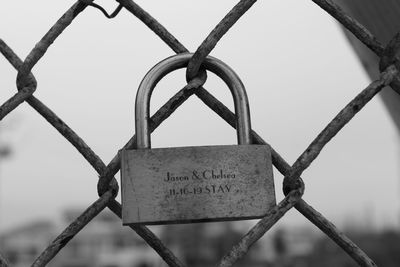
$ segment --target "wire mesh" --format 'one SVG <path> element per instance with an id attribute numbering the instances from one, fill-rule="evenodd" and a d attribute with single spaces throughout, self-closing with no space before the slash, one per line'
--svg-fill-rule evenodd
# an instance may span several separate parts
<path id="1" fill-rule="evenodd" d="M 390 85 L 396 92 L 400 92 L 399 87 L 398 58 L 400 39 L 398 35 L 385 47 L 363 26 L 344 12 L 340 7 L 330 0 L 312 0 L 338 21 L 381 59 L 380 69 L 381 73 L 380 78 L 364 89 L 346 106 L 336 116 L 319 134 L 291 166 L 272 148 L 273 165 L 284 175 L 283 188 L 286 197 L 262 219 L 221 259 L 220 266 L 231 266 L 248 252 L 251 246 L 258 240 L 293 207 L 296 209 L 334 241 L 361 266 L 377 266 L 374 262 L 355 244 L 335 227 L 331 222 L 302 199 L 304 184 L 300 176 L 318 156 L 326 144 L 385 86 Z M 123 7 L 138 18 L 176 53 L 188 52 L 187 48 L 182 44 L 161 24 L 132 0 L 116 0 L 119 4 L 116 10 L 110 15 L 92 0 L 77 0 L 51 28 L 35 46 L 23 62 L 6 43 L 0 39 L 0 50 L 3 55 L 18 72 L 17 79 L 18 92 L 0 106 L 0 121 L 22 103 L 27 102 L 41 115 L 62 135 L 71 143 L 99 174 L 98 189 L 99 198 L 94 202 L 55 239 L 39 256 L 31 266 L 44 266 L 81 230 L 106 207 L 121 218 L 121 205 L 115 200 L 118 190 L 118 185 L 114 175 L 120 170 L 120 158 L 119 153 L 106 165 L 94 151 L 65 123 L 49 108 L 33 95 L 38 86 L 31 71 L 51 45 L 74 20 L 81 13 L 89 6 L 99 9 L 108 18 L 115 17 Z M 188 65 L 186 74 L 188 84 L 164 104 L 150 119 L 150 128 L 152 132 L 192 95 L 196 95 L 211 109 L 233 127 L 236 127 L 234 114 L 203 87 L 205 80 L 201 75 L 200 68 L 204 60 L 224 35 L 254 4 L 256 0 L 242 0 L 229 11 L 196 50 Z M 169 266 L 184 266 L 182 262 L 164 245 L 160 239 L 145 226 L 129 226 L 153 248 Z M 267 144 L 256 132 L 252 131 L 253 144 Z M 136 139 L 134 135 L 123 148 L 130 149 L 135 148 Z M 0 266 L 9 266 L 7 259 L 0 255 Z"/>

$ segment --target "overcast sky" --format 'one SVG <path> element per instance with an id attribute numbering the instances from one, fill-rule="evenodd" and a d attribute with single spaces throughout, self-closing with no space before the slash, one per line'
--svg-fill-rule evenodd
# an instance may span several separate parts
<path id="1" fill-rule="evenodd" d="M 291 164 L 335 115 L 370 82 L 335 21 L 309 0 L 272 0 L 257 2 L 227 34 L 210 54 L 229 64 L 242 79 L 249 97 L 253 128 Z M 106 19 L 98 10 L 88 7 L 54 43 L 33 70 L 39 85 L 35 95 L 47 105 L 78 133 L 107 164 L 134 132 L 134 99 L 137 88 L 145 73 L 155 64 L 174 53 L 140 21 L 124 10 L 113 20 Z M 327 146 L 303 175 L 306 185 L 305 200 L 339 226 L 346 226 L 352 221 L 359 223 L 371 223 L 380 227 L 399 225 L 399 135 L 379 98 L 374 98 Z M 12 157 L 0 163 L 0 231 L 35 220 L 58 217 L 68 207 L 88 207 L 97 197 L 96 187 L 98 175 L 71 145 L 27 104 L 23 104 L 1 122 L 0 142 L 9 144 L 13 151 Z M 193 96 L 169 118 L 152 136 L 153 147 L 225 144 L 236 143 L 235 131 Z M 195 51 L 200 43 L 237 1 L 175 1 L 137 1 L 191 51 Z M 23 59 L 39 40 L 74 1 L 22 1 L 2 1 L 0 12 L 0 36 Z M 155 90 L 152 99 L 152 112 L 185 85 L 185 71 L 175 72 L 162 80 Z M 16 92 L 16 72 L 4 58 L 0 57 L 0 101 L 4 102 Z M 233 106 L 229 91 L 222 81 L 210 73 L 205 87 L 229 107 Z M 279 224 L 302 225 L 308 222 L 293 209 Z M 274 168 L 275 184 L 278 201 L 282 199 L 282 176 Z M 96 1 L 111 11 L 116 5 L 114 1 Z"/>

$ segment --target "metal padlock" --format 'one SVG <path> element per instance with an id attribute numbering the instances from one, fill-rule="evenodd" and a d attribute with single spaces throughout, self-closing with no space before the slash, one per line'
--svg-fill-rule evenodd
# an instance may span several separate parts
<path id="1" fill-rule="evenodd" d="M 170 72 L 187 66 L 192 54 L 187 53 L 170 57 L 157 64 L 146 74 L 139 87 L 136 98 L 135 114 L 137 145 L 137 149 L 131 150 L 121 150 L 122 221 L 124 225 L 135 224 L 160 224 L 251 219 L 263 217 L 271 207 L 276 205 L 271 158 L 271 148 L 267 145 L 251 145 L 251 126 L 248 101 L 244 86 L 235 72 L 223 62 L 210 56 L 203 62 L 203 67 L 211 71 L 223 79 L 230 89 L 233 96 L 237 123 L 238 145 L 162 148 L 150 149 L 149 110 L 151 94 L 158 81 Z"/>

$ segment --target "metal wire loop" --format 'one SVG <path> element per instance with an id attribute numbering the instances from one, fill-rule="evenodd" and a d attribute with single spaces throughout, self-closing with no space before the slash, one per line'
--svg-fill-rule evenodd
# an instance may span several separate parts
<path id="1" fill-rule="evenodd" d="M 117 8 L 110 14 L 108 14 L 106 10 L 104 8 L 97 4 L 89 0 L 78 0 L 81 2 L 89 6 L 91 6 L 95 8 L 100 10 L 104 15 L 105 16 L 109 19 L 111 19 L 117 16 L 121 10 L 122 10 L 123 6 L 122 4 L 119 4 Z"/>

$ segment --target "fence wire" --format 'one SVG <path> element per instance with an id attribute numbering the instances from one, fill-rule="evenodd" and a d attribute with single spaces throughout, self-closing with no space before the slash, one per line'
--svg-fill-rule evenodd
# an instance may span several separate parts
<path id="1" fill-rule="evenodd" d="M 341 232 L 326 218 L 302 199 L 304 184 L 301 175 L 318 156 L 325 145 L 385 86 L 390 85 L 395 92 L 400 93 L 399 80 L 399 61 L 400 35 L 396 35 L 387 46 L 382 45 L 365 27 L 348 15 L 337 5 L 330 0 L 311 0 L 337 20 L 381 59 L 380 69 L 381 73 L 380 78 L 372 83 L 363 90 L 347 105 L 339 113 L 319 134 L 291 167 L 276 150 L 272 148 L 272 164 L 284 175 L 283 186 L 285 197 L 281 202 L 267 213 L 221 260 L 219 266 L 231 266 L 246 254 L 252 245 L 258 240 L 293 207 L 320 229 L 336 243 L 361 266 L 377 266 L 374 262 L 355 244 Z M 115 200 L 119 187 L 114 175 L 120 170 L 120 158 L 119 153 L 106 165 L 94 151 L 64 122 L 50 109 L 33 95 L 37 87 L 36 79 L 30 71 L 43 56 L 51 45 L 74 20 L 81 13 L 89 6 L 99 9 L 108 18 L 115 17 L 123 7 L 138 18 L 176 53 L 188 52 L 187 48 L 182 44 L 161 24 L 132 0 L 116 0 L 119 5 L 113 13 L 109 14 L 92 0 L 79 0 L 71 6 L 35 46 L 23 62 L 4 41 L 0 38 L 0 51 L 18 72 L 17 83 L 18 92 L 0 106 L 0 121 L 25 101 L 40 114 L 62 135 L 71 143 L 99 174 L 98 189 L 99 198 L 94 202 L 59 235 L 38 257 L 31 266 L 44 266 L 82 229 L 106 207 L 121 218 L 121 205 Z M 188 84 L 164 104 L 150 119 L 150 128 L 152 132 L 191 96 L 195 95 L 235 129 L 235 116 L 230 110 L 203 87 L 206 80 L 205 72 L 201 70 L 202 63 L 218 42 L 231 27 L 252 7 L 256 0 L 242 0 L 223 18 L 196 50 L 188 65 L 186 75 Z M 185 266 L 164 244 L 160 239 L 145 226 L 129 226 L 152 247 L 169 266 Z M 256 144 L 268 144 L 256 132 L 252 130 L 252 141 Z M 132 149 L 136 147 L 136 137 L 134 136 L 125 144 L 124 149 Z M 0 266 L 10 266 L 7 260 L 0 254 Z"/>

